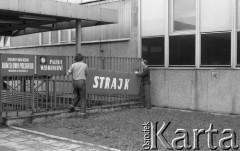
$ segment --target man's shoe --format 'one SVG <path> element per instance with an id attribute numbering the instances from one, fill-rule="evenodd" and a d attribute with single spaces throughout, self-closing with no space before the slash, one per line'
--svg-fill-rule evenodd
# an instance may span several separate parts
<path id="1" fill-rule="evenodd" d="M 69 108 L 68 111 L 70 113 L 75 111 L 75 109 L 73 108 Z"/>
<path id="2" fill-rule="evenodd" d="M 86 113 L 80 113 L 82 117 L 82 118 L 87 119 L 87 117 Z"/>

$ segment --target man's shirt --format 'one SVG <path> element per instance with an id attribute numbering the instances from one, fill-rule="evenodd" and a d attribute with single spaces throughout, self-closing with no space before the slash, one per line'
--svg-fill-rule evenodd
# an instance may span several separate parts
<path id="1" fill-rule="evenodd" d="M 137 76 L 141 77 L 142 81 L 142 84 L 151 84 L 150 77 L 150 71 L 149 67 L 145 67 L 147 68 L 144 68 L 142 72 L 138 73 Z"/>
<path id="2" fill-rule="evenodd" d="M 73 63 L 70 67 L 68 71 L 68 74 L 72 74 L 73 76 L 73 80 L 78 80 L 82 79 L 84 80 L 86 79 L 86 75 L 87 69 L 88 68 L 87 64 L 86 64 L 82 62 L 77 62 Z"/>

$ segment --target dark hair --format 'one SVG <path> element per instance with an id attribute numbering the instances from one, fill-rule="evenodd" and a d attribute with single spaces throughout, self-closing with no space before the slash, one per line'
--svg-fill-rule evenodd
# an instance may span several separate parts
<path id="1" fill-rule="evenodd" d="M 145 65 L 149 65 L 147 60 L 143 60 L 143 61 Z"/>
<path id="2" fill-rule="evenodd" d="M 82 61 L 84 58 L 84 56 L 80 53 L 78 53 L 75 57 L 75 61 L 78 62 Z"/>

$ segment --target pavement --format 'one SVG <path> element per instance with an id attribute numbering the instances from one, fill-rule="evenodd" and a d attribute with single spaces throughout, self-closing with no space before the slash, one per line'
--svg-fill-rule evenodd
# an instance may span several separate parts
<path id="1" fill-rule="evenodd" d="M 120 151 L 120 150 L 107 147 L 103 146 L 96 145 L 79 141 L 62 137 L 60 137 L 56 136 L 29 130 L 16 127 L 9 127 L 1 128 L 0 126 L 0 151 Z"/>

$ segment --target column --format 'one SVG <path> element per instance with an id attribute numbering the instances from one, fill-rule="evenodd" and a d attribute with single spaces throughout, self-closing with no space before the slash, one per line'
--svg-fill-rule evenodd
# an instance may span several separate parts
<path id="1" fill-rule="evenodd" d="M 76 20 L 76 54 L 82 52 L 81 47 L 81 39 L 82 31 L 81 20 Z"/>

